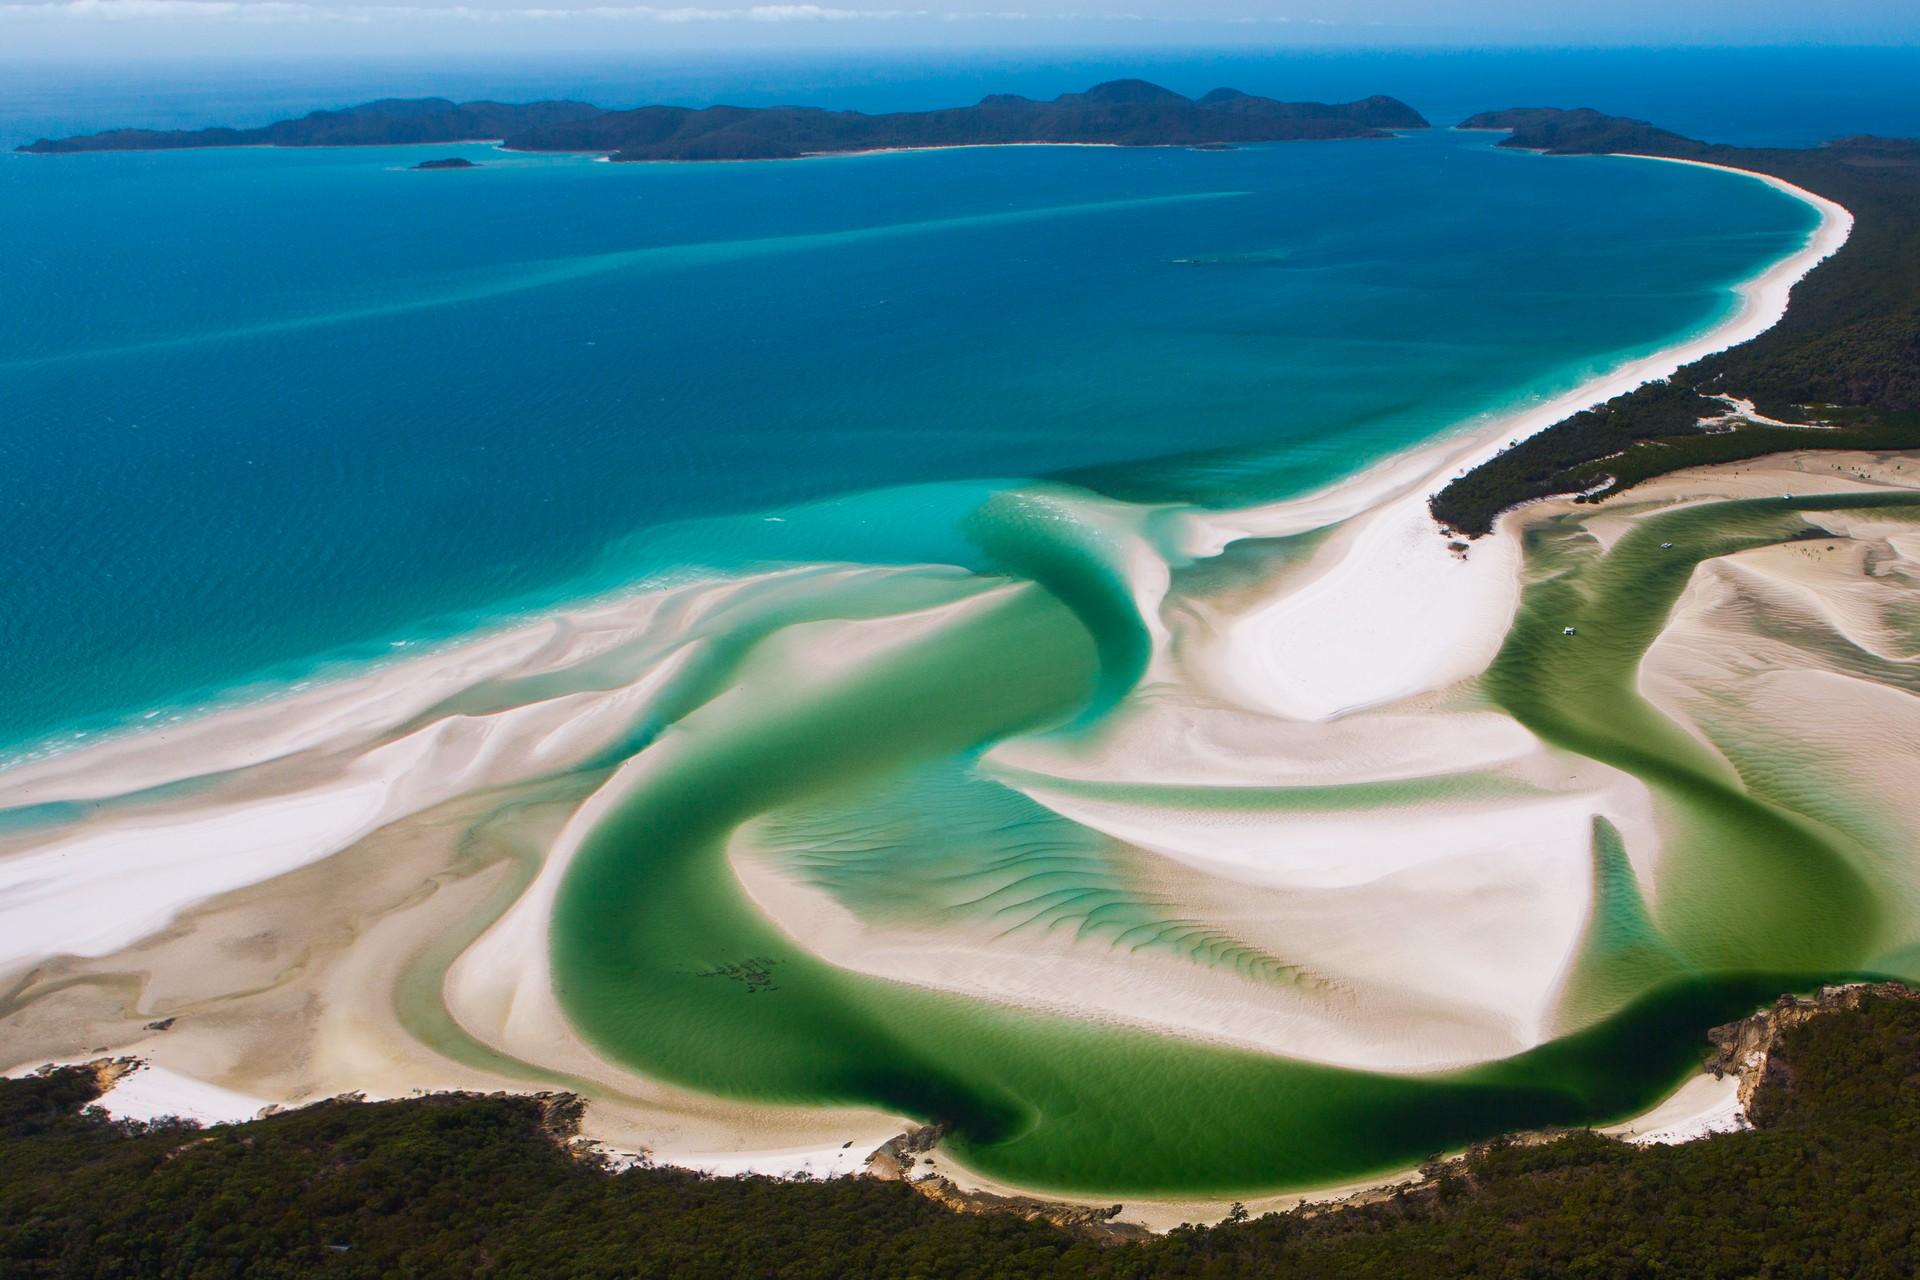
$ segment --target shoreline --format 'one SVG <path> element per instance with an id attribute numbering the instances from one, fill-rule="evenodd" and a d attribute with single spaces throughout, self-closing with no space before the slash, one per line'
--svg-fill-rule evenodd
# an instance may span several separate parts
<path id="1" fill-rule="evenodd" d="M 702 159 L 683 157 L 655 158 L 617 163 L 676 164 L 762 163 L 775 161 L 976 149 L 1052 147 L 1146 150 L 1234 150 L 1299 142 L 1381 141 L 1419 130 L 1394 129 L 1342 137 L 1275 139 L 1234 143 L 1183 142 L 1137 143 L 1029 140 L 994 142 L 931 143 L 903 146 L 884 146 L 835 151 L 810 151 L 788 156 L 735 157 L 720 159 Z M 611 162 L 616 152 L 592 149 L 534 149 L 506 147 L 504 138 L 472 138 L 425 142 L 333 143 L 323 144 L 229 143 L 174 147 L 111 147 L 78 149 L 71 151 L 34 151 L 19 147 L 7 149 L 13 154 L 68 158 L 83 155 L 133 154 L 149 155 L 209 151 L 276 150 L 300 152 L 381 150 L 402 148 L 488 146 L 507 155 L 587 157 Z"/>
<path id="2" fill-rule="evenodd" d="M 1440 487 L 1499 452 L 1498 438 L 1525 439 L 1566 417 L 1767 331 L 1784 316 L 1793 284 L 1846 244 L 1854 218 L 1844 207 L 1768 174 L 1696 160 L 1618 153 L 1618 158 L 1653 160 L 1744 175 L 1804 201 L 1823 214 L 1806 247 L 1732 290 L 1741 299 L 1735 313 L 1701 334 L 1653 352 L 1575 386 L 1543 404 L 1493 412 L 1491 421 L 1477 428 L 1467 425 L 1389 456 L 1320 490 L 1248 508 L 1210 511 L 1189 522 L 1195 536 L 1182 549 L 1192 555 L 1211 556 L 1239 538 L 1280 537 L 1343 521 L 1379 506 L 1411 482 Z M 576 613 L 593 611 L 683 584 L 652 588 L 616 587 L 536 604 L 474 629 L 418 641 L 404 638 L 387 642 L 392 649 L 420 651 L 374 656 L 344 656 L 375 642 L 345 646 L 334 659 L 322 654 L 295 679 L 277 679 L 269 668 L 190 703 L 167 703 L 150 713 L 128 713 L 91 727 L 57 729 L 12 746 L 0 746 L 0 789 L 15 772 L 72 754 L 297 697 L 313 689 L 345 683 L 414 662 L 421 662 Z M 1039 142 L 941 145 L 808 154 L 801 159 L 1007 146 L 1119 148 L 1124 144 Z M 277 144 L 241 144 L 221 149 L 355 150 L 361 147 L 288 147 Z M 608 156 L 592 152 L 507 152 L 512 154 Z M 1416 480 L 1411 474 L 1443 456 L 1447 459 Z M 1478 442 L 1482 450 L 1452 454 L 1468 442 Z M 1540 159 L 1592 158 L 1521 153 Z M 133 715 L 164 717 L 156 725 Z M 397 146 L 465 145 L 418 143 Z"/>
<path id="3" fill-rule="evenodd" d="M 1821 216 L 1802 248 L 1735 287 L 1736 307 L 1711 328 L 1610 370 L 1546 402 L 1404 453 L 1315 496 L 1240 513 L 1222 512 L 1197 520 L 1195 554 L 1213 554 L 1238 538 L 1281 537 L 1345 520 L 1303 573 L 1301 586 L 1233 621 L 1214 655 L 1216 691 L 1247 707 L 1290 718 L 1324 721 L 1451 684 L 1485 668 L 1503 640 L 1518 604 L 1518 549 L 1511 538 L 1480 539 L 1463 555 L 1454 554 L 1426 506 L 1432 493 L 1518 441 L 1545 430 L 1572 414 L 1666 376 L 1691 362 L 1757 337 L 1785 316 L 1794 284 L 1847 243 L 1854 217 L 1838 204 L 1766 175 L 1705 165 L 1745 175 L 1805 201 Z M 1404 637 L 1421 634 L 1428 643 L 1411 650 Z"/>
<path id="4" fill-rule="evenodd" d="M 617 153 L 604 151 L 537 151 L 497 146 L 496 150 L 509 155 L 586 156 L 596 163 L 651 165 L 689 164 L 698 165 L 776 163 L 885 155 L 1018 148 L 1067 148 L 1137 150 L 1233 151 L 1265 146 L 1284 146 L 1299 143 L 1326 143 L 1393 140 L 1410 130 L 1385 131 L 1384 136 L 1362 135 L 1340 138 L 1302 138 L 1239 143 L 1139 143 L 1027 141 L 960 143 L 933 143 L 908 146 L 887 146 L 838 151 L 803 152 L 789 156 L 738 157 L 717 159 L 700 159 L 681 157 L 651 157 L 635 160 L 615 160 Z"/>
<path id="5" fill-rule="evenodd" d="M 1822 215 L 1806 246 L 1737 287 L 1738 305 L 1710 330 L 1628 363 L 1552 400 L 1404 452 L 1322 491 L 1237 512 L 1186 512 L 1180 517 L 1187 548 L 1199 554 L 1243 538 L 1279 536 L 1344 521 L 1304 571 L 1303 586 L 1249 613 L 1223 637 L 1224 649 L 1183 658 L 1253 710 L 1316 725 L 1458 682 L 1484 666 L 1503 638 L 1518 599 L 1516 539 L 1460 559 L 1448 551 L 1424 508 L 1429 486 L 1509 439 L 1536 432 L 1585 407 L 1766 330 L 1785 313 L 1793 283 L 1845 243 L 1853 219 L 1843 208 L 1763 175 L 1732 169 L 1806 199 Z M 428 796 L 401 790 L 444 747 L 447 759 L 484 759 L 479 772 L 442 771 L 447 790 L 508 782 L 516 765 L 581 758 L 611 741 L 671 683 L 697 641 L 680 632 L 672 658 L 659 655 L 643 680 L 584 703 L 532 704 L 540 713 L 451 731 L 401 752 L 390 735 L 441 697 L 470 686 L 484 668 L 495 678 L 540 671 L 644 632 L 651 615 L 691 596 L 694 611 L 718 609 L 721 600 L 812 576 L 859 576 L 890 571 L 822 566 L 742 579 L 723 579 L 558 609 L 354 675 L 173 724 L 128 732 L 26 764 L 0 766 L 0 795 L 38 790 L 34 804 L 98 800 L 225 771 L 280 766 L 298 794 L 349 823 L 319 841 L 340 846 L 418 811 L 348 805 L 344 779 L 357 767 L 384 805 L 397 798 L 426 807 Z M 508 1042 L 556 1031 L 547 1018 L 511 993 L 496 1008 Z M 203 738 L 201 759 L 183 758 L 177 742 L 164 759 L 139 759 L 166 736 Z M 227 880 L 198 897 L 188 894 L 160 927 L 240 886 Z M 543 957 L 544 922 L 512 949 L 521 961 Z M 96 880 L 108 881 L 125 844 L 100 846 Z M 604 788 L 567 827 L 581 831 L 598 804 L 617 799 L 617 788 Z M 149 916 L 94 945 L 138 942 Z M 815 1159 L 826 1149 L 785 1143 L 767 1154 Z M 256 795 L 229 797 L 256 822 L 266 815 Z M 132 756 L 117 780 L 96 756 Z M 1156 644 L 1156 671 L 1177 662 L 1166 645 Z M 448 974 L 449 1006 L 459 1003 L 457 963 Z M 337 854 L 313 845 L 301 867 Z M 756 1161 L 755 1153 L 714 1153 L 714 1160 Z M 1423 639 L 1412 663 L 1405 661 L 1409 634 Z M 258 828 L 247 828 L 239 841 L 251 853 Z M 475 970 L 478 942 L 461 957 Z M 510 910 L 486 932 L 493 935 L 516 913 Z M 256 730 L 279 730 L 263 748 Z M 394 705 L 401 691 L 418 701 Z"/>
<path id="6" fill-rule="evenodd" d="M 1276 139 L 1241 142 L 1185 142 L 1139 143 L 1045 141 L 1038 140 L 997 142 L 941 143 L 865 148 L 843 151 L 804 152 L 792 157 L 771 157 L 767 159 L 810 159 L 977 149 L 1062 147 L 1143 150 L 1233 151 L 1260 147 L 1319 142 L 1385 141 L 1421 131 L 1410 129 L 1383 129 L 1373 134 L 1359 134 L 1343 137 Z M 707 161 L 658 160 L 622 163 L 712 163 Z"/>
<path id="7" fill-rule="evenodd" d="M 152 147 L 142 148 L 124 147 L 79 149 L 71 151 L 34 151 L 21 147 L 7 148 L 8 154 L 69 158 L 81 155 L 134 154 L 147 155 L 207 151 L 267 150 L 302 151 L 349 151 L 406 148 L 490 145 L 505 151 L 502 138 L 448 139 L 435 142 L 404 142 L 305 144 L 247 143 L 210 144 L 187 147 Z M 515 152 L 512 154 L 543 154 L 535 152 Z M 591 154 L 575 152 L 550 154 Z"/>
<path id="8" fill-rule="evenodd" d="M 680 1152 L 663 1160 L 648 1146 L 626 1148 L 588 1135 L 586 1124 L 576 1142 L 618 1171 L 635 1165 L 692 1170 L 707 1176 L 828 1179 L 870 1177 L 911 1182 L 942 1177 L 961 1194 L 1012 1197 L 1060 1208 L 1106 1209 L 1116 1197 L 1040 1191 L 998 1181 L 967 1169 L 936 1144 L 893 1179 L 867 1171 L 869 1158 L 918 1128 L 903 1121 L 898 1133 L 860 1139 L 745 1152 Z M 238 1124 L 335 1099 L 283 1103 L 212 1084 L 162 1066 L 149 1057 L 129 1055 L 114 1061 L 115 1078 L 95 1104 L 112 1119 L 151 1123 L 172 1116 L 205 1126 Z M 1163 1235 L 1182 1223 L 1211 1221 L 1224 1215 L 1231 1204 L 1243 1204 L 1252 1215 L 1365 1202 L 1426 1181 L 1423 1167 L 1404 1167 L 1332 1183 L 1236 1197 L 1197 1195 L 1120 1198 L 1115 1223 Z M 1645 1111 L 1593 1130 L 1632 1145 L 1677 1145 L 1748 1130 L 1739 1071 L 1717 1076 L 1704 1067 Z M 97 1065 L 103 1060 L 77 1058 L 6 1068 L 0 1076 L 18 1078 L 48 1067 Z M 355 1100 L 379 1102 L 453 1091 L 427 1088 L 407 1095 L 367 1096 Z M 1451 1151 L 1440 1158 L 1457 1158 L 1462 1152 Z"/>

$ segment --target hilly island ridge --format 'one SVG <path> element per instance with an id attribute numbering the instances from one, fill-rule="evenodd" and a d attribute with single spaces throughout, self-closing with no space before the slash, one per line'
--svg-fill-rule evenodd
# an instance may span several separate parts
<path id="1" fill-rule="evenodd" d="M 191 149 L 242 146 L 377 146 L 500 140 L 509 151 L 606 153 L 615 161 L 751 160 L 907 148 L 1038 143 L 1138 146 L 1209 146 L 1286 141 L 1380 138 L 1395 130 L 1424 129 L 1429 123 L 1411 107 L 1391 97 L 1375 96 L 1344 104 L 1290 103 L 1220 87 L 1196 99 L 1141 80 L 1128 78 L 1043 102 L 1008 93 L 990 95 L 971 107 L 876 114 L 795 106 L 686 108 L 659 104 L 617 111 L 573 101 L 455 103 L 444 99 L 387 99 L 248 129 L 216 128 L 182 131 L 123 129 L 25 144 L 17 150 L 37 154 Z"/>

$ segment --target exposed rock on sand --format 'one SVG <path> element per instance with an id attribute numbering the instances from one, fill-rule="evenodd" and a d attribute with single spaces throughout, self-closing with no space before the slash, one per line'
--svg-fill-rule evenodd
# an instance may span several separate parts
<path id="1" fill-rule="evenodd" d="M 945 1134 L 941 1126 L 918 1126 L 888 1140 L 866 1158 L 864 1175 L 879 1181 L 903 1181 L 920 1194 L 959 1213 L 1011 1215 L 1030 1221 L 1045 1221 L 1111 1244 L 1148 1238 L 1154 1232 L 1139 1224 L 1117 1221 L 1125 1206 L 1118 1204 L 1099 1206 L 1020 1195 L 1008 1195 L 980 1189 L 963 1189 L 947 1176 L 933 1172 L 913 1177 L 918 1157 L 933 1150 Z"/>
<path id="2" fill-rule="evenodd" d="M 1857 1009 L 1867 997 L 1920 1002 L 1920 992 L 1896 981 L 1824 986 L 1811 999 L 1783 994 L 1775 1004 L 1740 1021 L 1711 1029 L 1707 1037 L 1717 1048 L 1705 1068 L 1717 1078 L 1737 1077 L 1740 1112 L 1750 1120 L 1755 1093 L 1767 1081 L 1783 1082 L 1788 1068 L 1773 1057 L 1784 1032 L 1832 1012 Z"/>

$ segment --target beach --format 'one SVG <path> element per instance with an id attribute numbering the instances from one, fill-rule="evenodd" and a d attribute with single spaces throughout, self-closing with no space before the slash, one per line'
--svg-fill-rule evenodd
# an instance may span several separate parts
<path id="1" fill-rule="evenodd" d="M 1765 178 L 1820 212 L 1806 246 L 1746 283 L 1717 325 L 1539 405 L 1434 441 L 1304 497 L 1238 508 L 1118 503 L 1063 486 L 1032 485 L 1023 509 L 1095 549 L 1147 637 L 1140 678 L 1095 720 L 1042 716 L 985 744 L 953 795 L 989 794 L 1117 867 L 1103 904 L 1080 916 L 1007 878 L 980 890 L 992 913 L 946 898 L 863 900 L 855 874 L 826 858 L 848 821 L 830 793 L 785 795 L 726 832 L 721 864 L 767 926 L 835 971 L 990 1005 L 1351 1070 L 1412 1075 L 1460 1070 L 1516 1056 L 1595 1020 L 1605 989 L 1583 942 L 1596 916 L 1595 823 L 1616 833 L 1641 896 L 1661 910 L 1670 848 L 1683 843 L 1670 801 L 1636 772 L 1544 737 L 1489 692 L 1488 678 L 1543 573 L 1527 552 L 1534 533 L 1609 552 L 1671 514 L 1783 493 L 1898 498 L 1920 480 L 1905 458 L 1807 452 L 1665 476 L 1597 508 L 1554 499 L 1506 515 L 1494 537 L 1466 542 L 1442 535 L 1425 508 L 1434 489 L 1517 439 L 1776 324 L 1795 281 L 1844 244 L 1852 218 L 1833 203 Z M 611 1150 L 721 1172 L 840 1174 L 914 1119 L 879 1107 L 721 1097 L 634 1067 L 580 1027 L 555 990 L 553 920 L 576 859 L 617 817 L 724 748 L 860 697 L 874 670 L 907 670 L 939 646 L 1021 624 L 1050 637 L 1067 617 L 1036 586 L 947 564 L 820 564 L 709 578 L 568 610 L 341 679 L 0 770 L 0 909 L 6 1071 L 105 1055 L 146 1059 L 109 1097 L 118 1114 L 223 1120 L 354 1091 L 375 1099 L 448 1089 L 574 1088 L 592 1100 L 583 1132 Z M 1848 707 L 1848 731 L 1818 743 L 1824 767 L 1870 799 L 1898 786 L 1916 739 L 1896 600 L 1920 554 L 1903 518 L 1869 509 L 1819 517 L 1835 544 L 1773 544 L 1701 561 L 1636 671 L 1640 694 L 1730 772 L 1749 778 L 1823 708 Z M 1725 1098 L 1693 1084 L 1631 1127 L 1672 1138 L 1726 1127 Z M 1229 591 L 1192 574 L 1238 545 L 1304 540 Z M 1911 837 L 1912 814 L 1878 802 L 1856 840 L 1877 850 Z M 1753 601 L 1832 640 L 1823 647 L 1762 634 Z M 1129 1201 L 1157 1221 L 1210 1200 Z M 1807 802 L 1790 777 L 1765 781 L 1781 804 Z M 1915 898 L 1903 868 L 1886 868 L 1887 890 Z M 834 780 L 843 788 L 879 787 L 869 770 Z"/>

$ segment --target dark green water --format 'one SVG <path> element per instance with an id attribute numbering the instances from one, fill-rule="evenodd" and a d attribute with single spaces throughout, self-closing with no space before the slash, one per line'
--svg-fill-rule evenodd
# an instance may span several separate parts
<path id="1" fill-rule="evenodd" d="M 1556 548 L 1547 534 L 1533 558 L 1551 573 L 1528 590 L 1520 616 L 1485 683 L 1491 696 L 1546 741 L 1628 771 L 1651 787 L 1668 836 L 1657 887 L 1654 917 L 1666 942 L 1691 965 L 1706 972 L 1774 965 L 1808 972 L 1861 964 L 1888 944 L 1890 928 L 1858 842 L 1836 828 L 1750 793 L 1733 770 L 1640 698 L 1635 684 L 1639 664 L 1698 562 L 1817 533 L 1819 510 L 1912 508 L 1913 500 L 1897 496 L 1726 502 L 1679 510 L 1645 522 L 1602 556 L 1580 539 Z"/>
<path id="2" fill-rule="evenodd" d="M 1893 936 L 1845 838 L 1804 816 L 1746 794 L 1727 769 L 1632 692 L 1635 668 L 1699 560 L 1805 534 L 1809 518 L 1782 502 L 1722 503 L 1658 517 L 1603 556 L 1589 540 L 1542 541 L 1520 620 L 1485 684 L 1492 697 L 1551 742 L 1630 771 L 1650 785 L 1673 831 L 1652 908 L 1640 899 L 1616 831 L 1595 826 L 1596 913 L 1568 996 L 1582 1030 L 1507 1060 L 1444 1075 L 1402 1076 L 1336 1069 L 1152 1034 L 1030 1015 L 838 970 L 807 955 L 745 902 L 724 858 L 725 841 L 743 822 L 786 805 L 838 796 L 968 756 L 985 742 L 1074 718 L 1101 685 L 1098 644 L 1079 613 L 1028 587 L 832 682 L 796 683 L 743 717 L 718 707 L 692 713 L 659 740 L 643 778 L 580 849 L 556 907 L 553 961 L 561 1002 L 584 1035 L 615 1060 L 702 1090 L 764 1101 L 870 1104 L 954 1126 L 953 1151 L 979 1171 L 1025 1185 L 1096 1192 L 1234 1192 L 1331 1182 L 1375 1172 L 1509 1129 L 1616 1119 L 1649 1105 L 1701 1060 L 1703 1031 L 1787 990 L 1869 966 Z M 1294 797 L 1310 807 L 1352 795 Z M 1797 504 L 1865 507 L 1882 499 Z M 747 679 L 749 697 L 780 687 Z"/>

